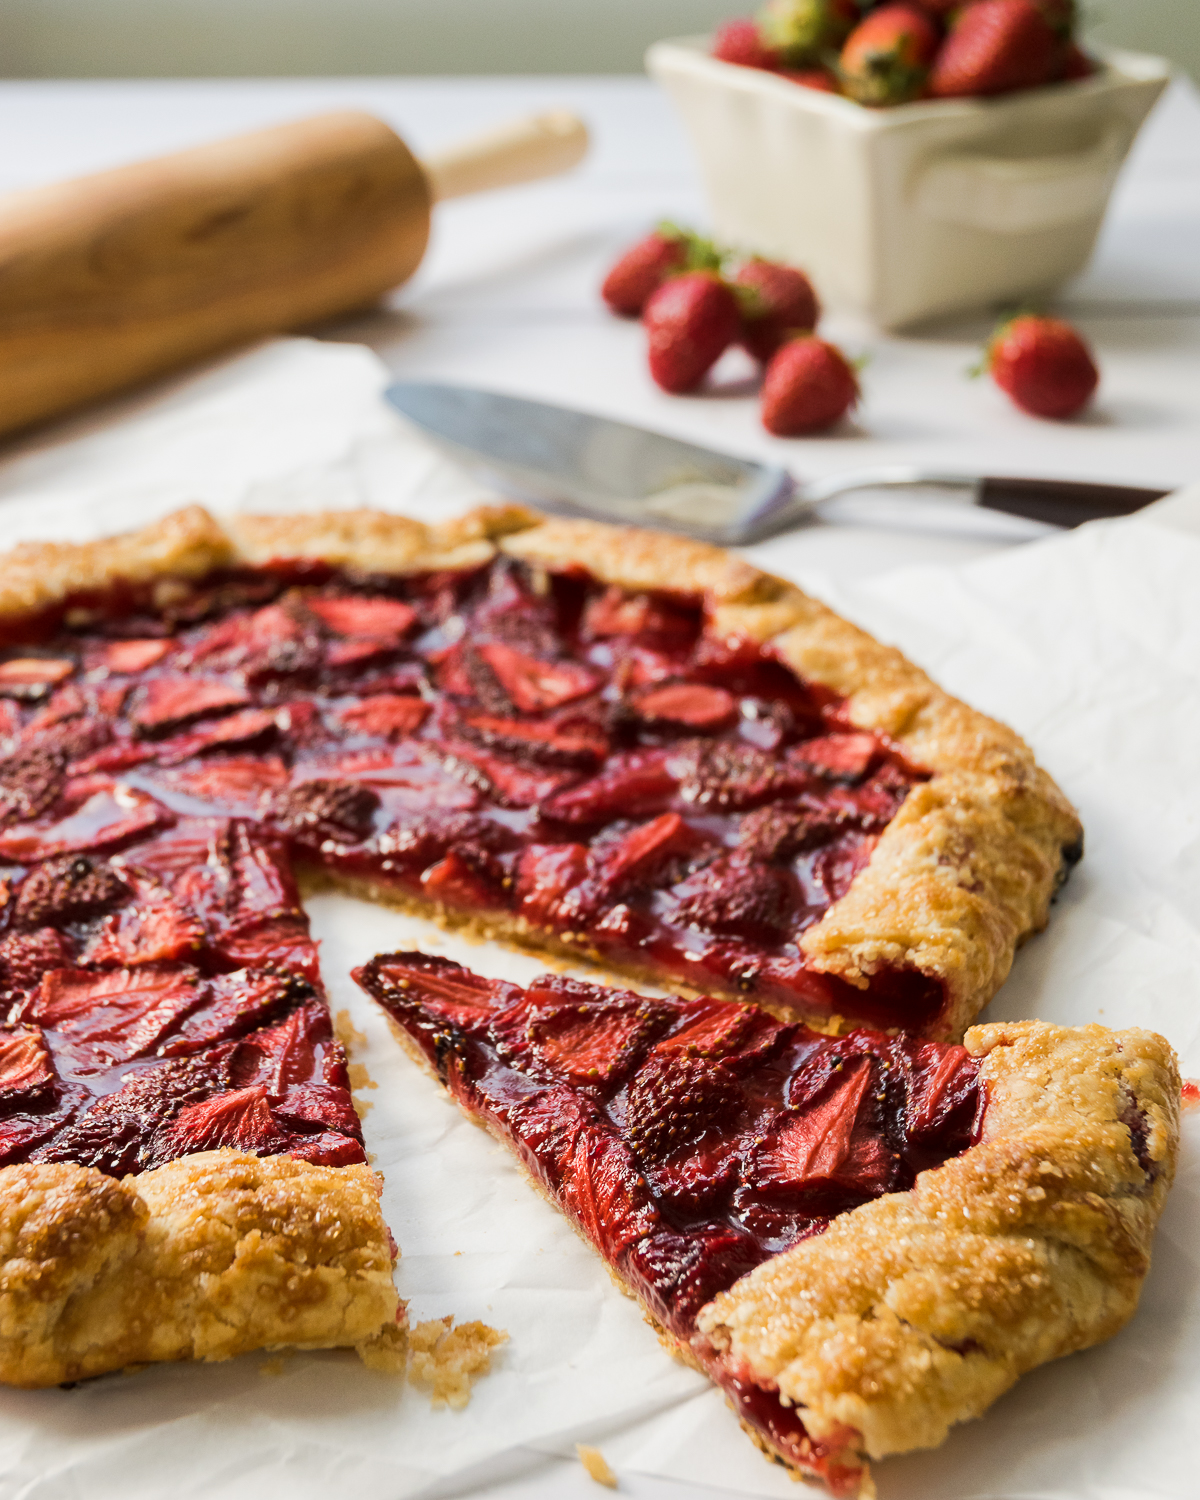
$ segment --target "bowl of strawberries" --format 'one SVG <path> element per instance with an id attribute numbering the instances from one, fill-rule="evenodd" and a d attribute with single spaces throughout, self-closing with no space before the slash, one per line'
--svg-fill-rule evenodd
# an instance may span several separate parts
<path id="1" fill-rule="evenodd" d="M 667 89 L 697 149 L 717 235 L 809 270 L 830 306 L 859 312 L 886 329 L 939 315 L 1048 294 L 1083 268 L 1091 254 L 1116 177 L 1139 128 L 1170 78 L 1169 65 L 1161 58 L 1115 51 L 1089 56 L 1076 41 L 1074 0 L 768 0 L 755 17 L 729 22 L 713 36 L 658 41 L 647 53 L 647 69 Z"/>

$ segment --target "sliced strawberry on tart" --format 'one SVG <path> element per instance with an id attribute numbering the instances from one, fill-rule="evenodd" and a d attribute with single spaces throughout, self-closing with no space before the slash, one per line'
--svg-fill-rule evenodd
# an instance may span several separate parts
<path id="1" fill-rule="evenodd" d="M 834 1038 L 727 999 L 652 998 L 549 975 L 524 989 L 415 952 L 377 956 L 354 976 L 385 1011 L 405 1049 L 443 1082 L 460 1106 L 513 1151 L 527 1175 L 570 1219 L 642 1307 L 670 1350 L 711 1376 L 759 1447 L 797 1473 L 821 1477 L 837 1495 L 863 1494 L 867 1459 L 939 1444 L 954 1423 L 977 1416 L 1028 1368 L 1110 1337 L 1133 1313 L 1174 1167 L 1179 1135 L 1179 1078 L 1171 1049 L 1151 1032 L 1060 1028 L 1033 1022 L 973 1028 L 962 1047 L 858 1029 Z"/>

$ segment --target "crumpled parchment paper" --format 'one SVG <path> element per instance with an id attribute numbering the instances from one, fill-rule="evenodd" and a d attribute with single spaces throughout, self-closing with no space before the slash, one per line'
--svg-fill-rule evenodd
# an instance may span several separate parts
<path id="1" fill-rule="evenodd" d="M 743 1496 L 797 1496 L 801 1491 L 753 1449 L 708 1383 L 673 1362 L 585 1245 L 522 1181 L 501 1148 L 472 1126 L 398 1050 L 381 1018 L 348 978 L 349 967 L 384 949 L 414 944 L 521 982 L 538 972 L 538 960 L 447 936 L 417 920 L 327 894 L 309 902 L 334 1009 L 346 1007 L 368 1044 L 359 1056 L 377 1087 L 360 1091 L 368 1145 L 386 1179 L 384 1208 L 403 1251 L 397 1279 L 414 1317 L 482 1318 L 512 1335 L 465 1412 L 433 1411 L 423 1395 L 341 1353 L 246 1357 L 222 1366 L 162 1366 L 61 1391 L 0 1391 L 0 1496 L 5 1500 L 126 1500 L 159 1495 L 304 1500 L 351 1494 L 390 1499 L 472 1493 L 520 1449 L 570 1455 L 576 1441 L 601 1441 L 613 1466 Z M 1059 900 L 1049 931 L 1028 944 L 988 1016 L 1152 1026 L 1173 1041 L 1189 1074 L 1200 1065 L 1200 493 L 1144 518 L 1092 526 L 960 568 L 909 569 L 843 589 L 803 574 L 802 547 L 767 543 L 750 553 L 759 564 L 785 572 L 927 667 L 946 688 L 1018 728 L 1082 810 L 1088 854 Z M 378 398 L 387 372 L 365 349 L 278 341 L 206 372 L 105 426 L 83 424 L 69 440 L 29 446 L 0 469 L 0 546 L 26 539 L 85 539 L 139 524 L 195 499 L 223 512 L 377 505 L 433 520 L 487 497 L 400 425 Z M 881 1500 L 1189 1500 L 1200 1492 L 1200 1119 L 1188 1118 L 1181 1174 L 1159 1232 L 1153 1267 L 1137 1319 L 1108 1345 L 1034 1372 L 979 1421 L 957 1430 L 942 1449 L 876 1465 Z"/>

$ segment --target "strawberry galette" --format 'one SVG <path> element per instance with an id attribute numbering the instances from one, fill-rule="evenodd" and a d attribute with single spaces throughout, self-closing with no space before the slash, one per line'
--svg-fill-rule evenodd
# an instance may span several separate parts
<path id="1" fill-rule="evenodd" d="M 1151 1240 L 1174 1170 L 1179 1128 L 1179 1081 L 1171 1049 L 1151 1032 L 1058 1028 L 1036 1022 L 976 1027 L 959 1046 L 856 1029 L 834 1038 L 727 999 L 654 999 L 549 975 L 527 988 L 479 977 L 449 960 L 402 952 L 375 958 L 354 976 L 385 1010 L 407 1050 L 440 1079 L 461 1106 L 513 1150 L 528 1175 L 568 1216 L 644 1310 L 670 1350 L 717 1381 L 755 1442 L 794 1471 L 821 1477 L 837 1495 L 868 1493 L 866 1458 L 938 1445 L 953 1424 L 978 1415 L 1027 1369 L 1112 1336 L 1133 1313 L 1148 1265 Z"/>
<path id="2" fill-rule="evenodd" d="M 1017 943 L 1044 924 L 1051 895 L 1081 847 L 1077 817 L 1016 735 L 949 698 L 913 666 L 789 586 L 712 547 L 508 509 L 478 512 L 440 530 L 379 513 L 215 520 L 196 509 L 108 543 L 18 547 L 0 572 L 0 986 L 0 1228 L 1 1376 L 26 1383 L 66 1379 L 137 1360 L 186 1357 L 269 1342 L 359 1343 L 393 1315 L 386 1237 L 290 868 L 457 923 L 640 975 L 754 1000 L 834 1034 L 851 1020 L 944 1042 L 956 1039 L 1006 976 Z M 116 1337 L 111 1287 L 170 1283 L 174 1264 L 180 1315 Z M 299 1286 L 303 1316 L 280 1292 L 276 1317 L 231 1315 L 224 1344 L 204 1342 L 205 1296 L 276 1306 L 254 1277 Z M 237 1222 L 280 1248 L 270 1270 L 226 1234 L 235 1197 Z M 187 1234 L 225 1246 L 203 1264 Z M 320 1236 L 333 1208 L 350 1238 Z M 245 1282 L 216 1293 L 218 1271 Z"/>

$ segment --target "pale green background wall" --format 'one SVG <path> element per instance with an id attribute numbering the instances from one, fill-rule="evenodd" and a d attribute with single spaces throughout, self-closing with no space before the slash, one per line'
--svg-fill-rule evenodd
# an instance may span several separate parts
<path id="1" fill-rule="evenodd" d="M 733 0 L 0 0 L 0 77 L 326 74 L 606 72 L 638 72 L 644 47 L 655 37 L 707 29 L 714 21 L 754 5 Z M 1200 79 L 1200 0 L 1085 0 L 1094 35 L 1105 42 L 1165 53 Z"/>

